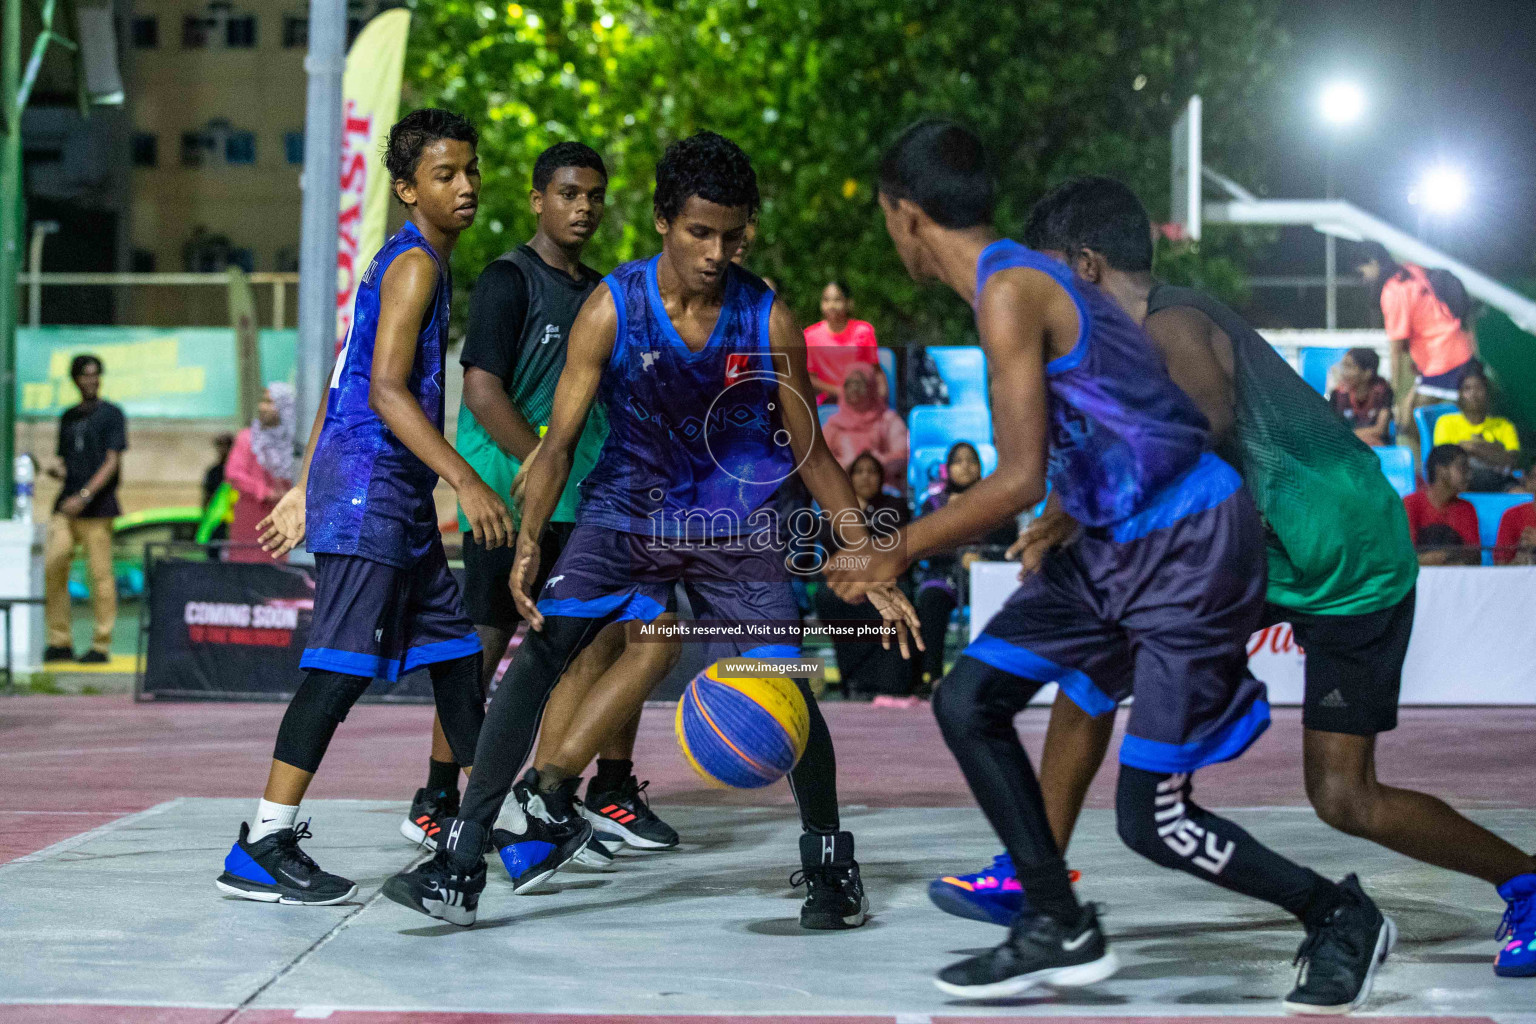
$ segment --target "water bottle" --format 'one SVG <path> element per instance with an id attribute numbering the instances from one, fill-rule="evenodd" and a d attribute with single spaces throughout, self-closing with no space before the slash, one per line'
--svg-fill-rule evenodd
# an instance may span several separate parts
<path id="1" fill-rule="evenodd" d="M 35 466 L 32 458 L 28 453 L 17 454 L 14 460 L 14 493 L 13 520 L 29 523 L 33 521 L 33 501 L 35 474 Z"/>

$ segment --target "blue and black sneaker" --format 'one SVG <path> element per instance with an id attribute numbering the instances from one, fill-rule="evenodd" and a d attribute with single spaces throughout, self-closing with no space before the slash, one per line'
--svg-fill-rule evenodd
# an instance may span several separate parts
<path id="1" fill-rule="evenodd" d="M 594 836 L 592 824 L 577 814 L 567 814 L 554 821 L 524 813 L 522 830 L 493 829 L 491 839 L 514 885 L 514 894 L 521 894 L 536 887 L 581 853 Z"/>
<path id="2" fill-rule="evenodd" d="M 946 913 L 962 918 L 1009 927 L 1026 904 L 1021 886 L 1016 877 L 1010 854 L 1004 853 L 994 857 L 990 868 L 970 874 L 942 877 L 929 883 L 928 892 L 931 902 Z"/>
<path id="3" fill-rule="evenodd" d="M 1507 941 L 1496 956 L 1494 967 L 1495 974 L 1504 977 L 1536 977 L 1536 873 L 1517 876 L 1498 888 L 1498 893 L 1507 901 L 1508 906 L 1496 938 Z"/>
<path id="4" fill-rule="evenodd" d="M 225 858 L 224 871 L 216 881 L 216 887 L 225 894 L 255 901 L 293 905 L 327 906 L 345 902 L 356 893 L 356 886 L 351 880 L 323 871 L 299 846 L 299 842 L 312 836 L 306 821 L 293 828 L 280 830 L 254 842 L 248 842 L 249 826 L 242 821 L 238 838 Z"/>

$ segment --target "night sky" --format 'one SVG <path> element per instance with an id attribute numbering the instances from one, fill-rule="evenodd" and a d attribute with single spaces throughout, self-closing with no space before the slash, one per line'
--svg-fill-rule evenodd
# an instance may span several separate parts
<path id="1" fill-rule="evenodd" d="M 1269 194 L 1276 197 L 1321 197 L 1323 193 L 1326 136 L 1330 130 L 1317 115 L 1317 91 L 1329 78 L 1353 78 L 1369 97 L 1365 115 L 1354 125 L 1336 130 L 1335 193 L 1401 228 L 1415 232 L 1421 215 L 1406 197 L 1423 170 L 1438 160 L 1463 167 L 1471 184 L 1471 199 L 1460 214 L 1428 223 L 1426 240 L 1472 265 L 1505 280 L 1536 276 L 1536 0 L 1288 0 L 1282 18 L 1295 41 L 1270 113 L 1277 143 L 1270 169 Z M 1320 236 L 1307 231 L 1279 246 L 1258 273 L 1321 273 Z M 1220 154 L 1206 151 L 1206 163 L 1220 168 Z"/>

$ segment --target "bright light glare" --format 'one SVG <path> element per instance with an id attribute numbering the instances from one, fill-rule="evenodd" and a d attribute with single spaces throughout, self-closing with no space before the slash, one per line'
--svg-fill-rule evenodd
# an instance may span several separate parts
<path id="1" fill-rule="evenodd" d="M 1364 112 L 1366 101 L 1364 92 L 1356 83 L 1344 80 L 1327 83 L 1320 94 L 1319 109 L 1324 120 L 1333 125 L 1340 126 L 1356 122 Z"/>
<path id="2" fill-rule="evenodd" d="M 1409 196 L 1410 202 L 1423 206 L 1429 211 L 1436 214 L 1449 214 L 1457 212 L 1465 205 L 1470 195 L 1470 186 L 1466 176 L 1458 167 L 1440 166 L 1428 170 Z"/>

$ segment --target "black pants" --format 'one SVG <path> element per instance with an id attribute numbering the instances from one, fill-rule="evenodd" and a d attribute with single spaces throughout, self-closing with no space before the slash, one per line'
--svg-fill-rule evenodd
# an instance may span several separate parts
<path id="1" fill-rule="evenodd" d="M 866 696 L 881 695 L 904 696 L 912 691 L 915 665 L 902 658 L 899 649 L 895 644 L 887 651 L 878 640 L 834 640 L 833 645 L 844 694 L 848 696 Z M 864 621 L 878 623 L 883 620 L 869 601 L 854 605 L 839 599 L 824 582 L 816 594 L 815 602 L 818 616 L 822 621 Z"/>
<path id="2" fill-rule="evenodd" d="M 920 623 L 920 629 L 925 648 L 921 656 L 921 670 L 934 684 L 943 676 L 945 644 L 951 616 L 958 603 L 952 584 L 937 581 L 928 585 L 919 587 L 914 604 Z"/>
<path id="3" fill-rule="evenodd" d="M 463 798 L 460 815 L 489 830 L 516 778 L 532 752 L 544 706 L 563 673 L 610 619 L 548 616 L 541 631 L 529 631 L 493 697 L 478 742 L 473 771 Z M 810 731 L 806 749 L 789 779 L 806 831 L 821 834 L 839 832 L 835 756 L 828 727 L 805 680 L 796 680 L 810 712 Z"/>

